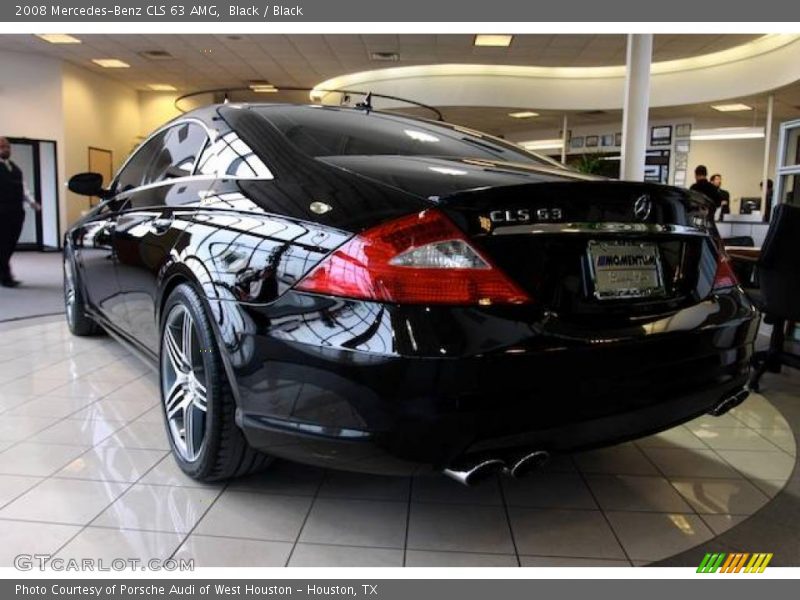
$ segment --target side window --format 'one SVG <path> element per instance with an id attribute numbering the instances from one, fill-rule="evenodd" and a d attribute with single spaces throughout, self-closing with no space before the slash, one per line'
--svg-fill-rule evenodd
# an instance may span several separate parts
<path id="1" fill-rule="evenodd" d="M 166 135 L 156 154 L 146 170 L 143 180 L 142 185 L 159 182 L 165 179 L 191 175 L 193 170 L 196 159 L 206 144 L 207 136 L 203 127 L 195 123 L 183 123 L 165 130 Z"/>
<path id="2" fill-rule="evenodd" d="M 141 186 L 146 172 L 156 154 L 162 149 L 164 140 L 167 132 L 163 131 L 150 139 L 146 143 L 136 150 L 134 154 L 117 176 L 115 187 L 115 192 L 118 193 Z"/>
<path id="3" fill-rule="evenodd" d="M 209 144 L 204 151 L 198 164 L 198 172 L 206 175 L 225 176 L 248 179 L 273 179 L 272 173 L 264 163 L 244 141 L 233 131 L 229 131 L 217 139 L 213 144 Z"/>
<path id="4" fill-rule="evenodd" d="M 116 193 L 171 178 L 191 175 L 196 159 L 206 144 L 207 136 L 203 127 L 195 123 L 181 123 L 162 131 L 154 136 L 138 149 L 117 177 Z"/>

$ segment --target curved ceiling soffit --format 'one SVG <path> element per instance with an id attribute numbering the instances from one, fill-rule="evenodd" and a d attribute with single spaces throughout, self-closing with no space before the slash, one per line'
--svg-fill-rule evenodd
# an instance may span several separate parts
<path id="1" fill-rule="evenodd" d="M 550 67 L 505 65 L 437 64 L 382 69 L 348 74 L 329 79 L 315 86 L 315 90 L 350 89 L 407 97 L 435 106 L 514 106 L 556 110 L 622 109 L 626 66 L 582 67 Z M 745 44 L 714 53 L 652 64 L 650 106 L 663 107 L 710 102 L 764 93 L 800 80 L 800 34 L 770 34 Z M 338 94 L 311 91 L 311 101 L 338 105 Z"/>

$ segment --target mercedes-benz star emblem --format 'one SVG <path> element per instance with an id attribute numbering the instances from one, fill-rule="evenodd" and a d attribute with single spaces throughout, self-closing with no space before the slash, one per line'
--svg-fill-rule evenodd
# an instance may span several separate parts
<path id="1" fill-rule="evenodd" d="M 646 221 L 650 215 L 652 206 L 652 202 L 648 194 L 644 194 L 637 199 L 634 204 L 633 210 L 635 218 L 639 221 Z"/>

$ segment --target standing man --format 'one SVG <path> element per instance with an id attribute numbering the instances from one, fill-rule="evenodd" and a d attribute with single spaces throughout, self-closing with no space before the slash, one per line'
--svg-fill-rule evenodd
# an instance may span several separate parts
<path id="1" fill-rule="evenodd" d="M 713 174 L 710 179 L 711 183 L 717 188 L 721 201 L 721 206 L 720 221 L 724 220 L 724 215 L 730 213 L 730 195 L 728 191 L 721 188 L 722 179 L 721 178 L 721 174 Z"/>
<path id="2" fill-rule="evenodd" d="M 21 283 L 13 278 L 10 266 L 10 260 L 20 236 L 25 216 L 23 207 L 23 203 L 27 203 L 36 210 L 40 210 L 41 206 L 30 197 L 25 188 L 22 172 L 17 165 L 10 160 L 11 152 L 11 145 L 7 138 L 0 136 L 0 284 L 4 287 L 16 287 Z"/>
<path id="3" fill-rule="evenodd" d="M 714 207 L 711 217 L 713 221 L 716 211 L 721 205 L 721 198 L 717 188 L 708 179 L 708 172 L 706 166 L 702 165 L 698 165 L 695 169 L 695 182 L 690 188 L 690 189 L 701 193 L 708 197 L 713 203 Z"/>

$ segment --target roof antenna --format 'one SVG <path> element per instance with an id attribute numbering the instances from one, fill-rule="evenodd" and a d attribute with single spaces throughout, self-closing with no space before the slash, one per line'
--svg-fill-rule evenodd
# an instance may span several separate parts
<path id="1" fill-rule="evenodd" d="M 373 110 L 372 101 L 372 93 L 370 90 L 367 94 L 363 102 L 360 102 L 355 105 L 355 108 L 365 110 L 367 114 Z"/>

